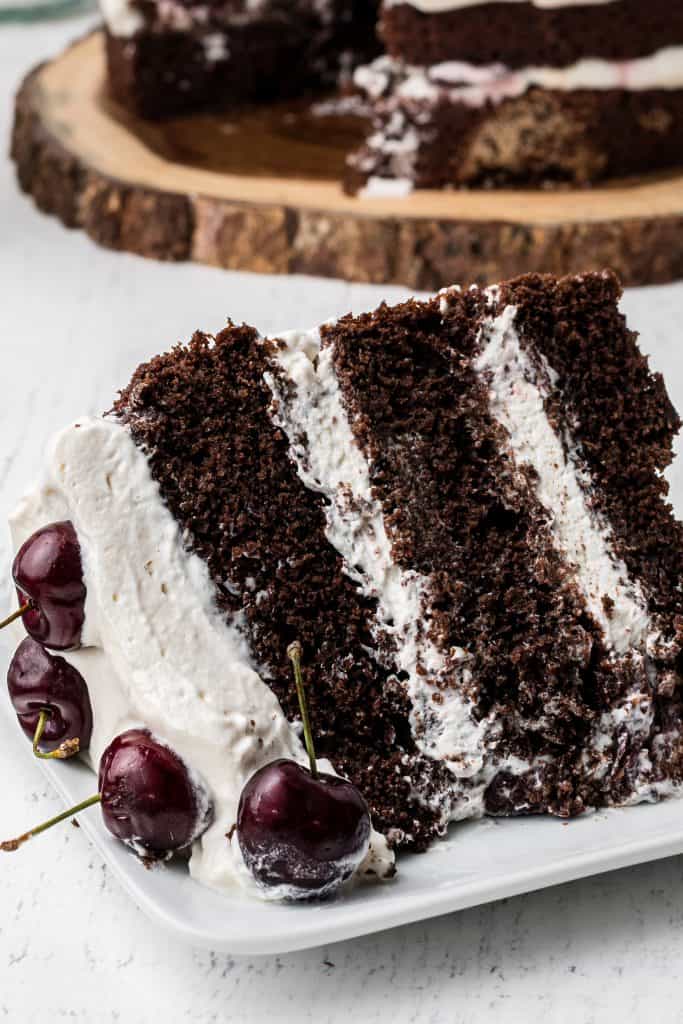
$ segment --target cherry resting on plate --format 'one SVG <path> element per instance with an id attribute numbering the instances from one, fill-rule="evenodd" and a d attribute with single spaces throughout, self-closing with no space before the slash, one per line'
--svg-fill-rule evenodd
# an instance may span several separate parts
<path id="1" fill-rule="evenodd" d="M 288 899 L 308 899 L 330 895 L 355 872 L 367 854 L 371 827 L 369 809 L 360 791 L 350 782 L 337 776 L 319 772 L 316 764 L 300 666 L 301 646 L 294 642 L 287 651 L 293 663 L 310 766 L 306 768 L 291 760 L 279 759 L 258 770 L 246 783 L 240 798 L 237 820 L 237 837 L 245 864 L 260 886 L 272 890 L 273 896 Z"/>
<path id="2" fill-rule="evenodd" d="M 202 783 L 193 781 L 184 762 L 168 747 L 158 741 L 146 729 L 132 729 L 115 738 L 102 755 L 99 772 L 99 787 L 105 824 L 112 834 L 146 856 L 162 857 L 187 847 L 206 830 L 212 819 L 211 801 Z"/>
<path id="3" fill-rule="evenodd" d="M 38 757 L 65 758 L 88 748 L 92 731 L 92 709 L 86 684 L 79 672 L 62 657 L 52 655 L 31 637 L 27 637 L 20 644 L 9 666 L 7 680 L 10 698 L 22 729 L 33 743 L 34 751 Z"/>
<path id="4" fill-rule="evenodd" d="M 68 650 L 80 646 L 85 610 L 86 587 L 84 582 L 80 547 L 73 524 L 69 521 L 51 524 L 39 529 L 24 542 L 14 560 L 12 573 L 21 607 L 0 624 L 0 628 L 21 616 L 28 634 L 44 646 L 56 650 Z"/>
<path id="5" fill-rule="evenodd" d="M 101 803 L 104 823 L 114 836 L 128 845 L 144 858 L 162 859 L 186 848 L 206 830 L 212 819 L 212 805 L 203 782 L 192 779 L 184 762 L 167 746 L 153 737 L 148 730 L 136 727 L 116 737 L 103 753 L 100 763 L 98 793 L 19 837 L 0 844 L 0 851 L 13 852 L 29 839 L 94 804 Z"/>

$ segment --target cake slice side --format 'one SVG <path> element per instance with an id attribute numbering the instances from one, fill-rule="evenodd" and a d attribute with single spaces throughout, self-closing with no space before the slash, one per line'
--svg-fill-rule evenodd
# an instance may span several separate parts
<path id="1" fill-rule="evenodd" d="M 642 460 L 667 461 L 676 420 L 660 381 L 650 374 L 616 308 L 619 288 L 611 274 L 563 280 L 533 276 L 487 292 L 451 293 L 429 303 L 412 303 L 359 318 L 349 318 L 323 330 L 323 343 L 334 351 L 334 365 L 355 437 L 365 454 L 374 492 L 381 501 L 396 555 L 408 571 L 416 569 L 430 577 L 425 619 L 443 652 L 459 648 L 464 672 L 452 674 L 445 689 L 468 690 L 478 719 L 491 716 L 485 739 L 484 799 L 488 810 L 508 813 L 531 808 L 572 814 L 586 806 L 650 797 L 680 781 L 680 707 L 662 706 L 661 693 L 677 688 L 680 643 L 671 624 L 678 614 L 663 587 L 653 599 L 657 576 L 667 575 L 669 591 L 677 587 L 675 561 L 681 551 L 678 526 L 661 500 L 662 482 L 658 476 L 650 482 L 651 521 L 667 536 L 657 555 L 645 536 L 612 529 L 610 508 L 599 503 L 606 476 L 595 461 L 589 467 L 579 450 L 591 441 L 571 411 L 571 387 L 559 390 L 560 375 L 549 360 L 549 338 L 584 337 L 604 349 L 595 400 L 617 366 L 631 382 L 633 407 L 642 399 L 642 430 L 633 435 Z M 622 557 L 629 543 L 651 560 L 649 581 Z M 668 603 L 669 626 L 664 628 L 656 601 Z M 646 438 L 653 417 L 659 428 L 654 441 Z M 572 428 L 557 412 L 565 404 Z M 614 395 L 613 414 L 624 399 Z M 505 764 L 512 754 L 525 763 Z"/>
<path id="2" fill-rule="evenodd" d="M 679 781 L 682 769 L 680 732 L 683 709 L 680 698 L 683 639 L 683 525 L 672 513 L 664 471 L 672 459 L 672 443 L 681 422 L 669 399 L 661 375 L 653 374 L 617 306 L 621 288 L 612 274 L 592 275 L 557 283 L 549 290 L 542 277 L 529 277 L 501 289 L 500 303 L 514 303 L 521 344 L 553 367 L 553 383 L 546 397 L 549 420 L 554 423 L 594 518 L 608 534 L 608 545 L 619 571 L 619 583 L 603 596 L 607 630 L 622 634 L 622 645 L 642 653 L 644 678 L 636 689 L 614 688 L 619 674 L 603 673 L 601 699 L 611 707 L 605 729 L 616 729 L 622 746 L 621 763 L 628 769 L 614 780 L 614 796 L 630 774 L 640 774 L 643 780 L 636 788 L 668 788 L 671 779 Z M 629 585 L 646 618 L 620 618 L 619 594 Z"/>

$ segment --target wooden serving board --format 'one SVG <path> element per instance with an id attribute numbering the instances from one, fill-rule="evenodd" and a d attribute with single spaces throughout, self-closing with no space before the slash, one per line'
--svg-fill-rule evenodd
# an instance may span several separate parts
<path id="1" fill-rule="evenodd" d="M 629 286 L 683 278 L 683 172 L 588 190 L 417 191 L 405 197 L 357 198 L 344 195 L 339 183 L 345 153 L 362 137 L 362 123 L 349 117 L 312 115 L 310 111 L 290 105 L 233 116 L 202 116 L 151 125 L 131 117 L 106 98 L 102 33 L 95 32 L 29 74 L 17 94 L 12 149 L 20 184 L 43 210 L 88 233 L 99 244 L 159 259 L 194 260 L 227 268 L 274 273 L 306 273 L 432 290 L 453 282 L 492 281 L 529 271 L 567 273 L 611 266 Z"/>

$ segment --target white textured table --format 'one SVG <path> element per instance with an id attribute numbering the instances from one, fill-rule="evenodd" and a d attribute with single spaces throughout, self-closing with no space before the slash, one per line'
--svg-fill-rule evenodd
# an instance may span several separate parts
<path id="1" fill-rule="evenodd" d="M 0 863 L 0 1021 L 23 1024 L 41 1020 L 142 1024 L 150 1021 L 330 1022 L 449 1024 L 489 1021 L 589 1024 L 593 1022 L 683 1022 L 683 860 L 676 858 L 511 900 L 357 941 L 288 956 L 246 962 L 174 945 L 125 898 L 81 833 L 67 826 Z M 0 607 L 9 607 L 9 547 L 2 523 L 11 504 L 36 473 L 46 437 L 75 416 L 104 410 L 140 360 L 200 327 L 218 329 L 228 314 L 268 330 L 310 323 L 376 302 L 379 290 L 336 282 L 250 277 L 188 266 L 158 265 L 96 249 L 87 239 L 38 214 L 16 190 L 9 161 L 0 166 Z M 12 834 L 59 807 L 21 737 L 0 723 L 0 833 Z M 88 25 L 85 19 L 34 28 L 0 28 L 0 114 L 5 134 L 9 125 L 12 91 L 21 73 Z M 683 285 L 630 293 L 624 302 L 655 360 L 666 346 L 680 346 L 681 376 L 670 384 L 679 406 L 683 405 Z"/>

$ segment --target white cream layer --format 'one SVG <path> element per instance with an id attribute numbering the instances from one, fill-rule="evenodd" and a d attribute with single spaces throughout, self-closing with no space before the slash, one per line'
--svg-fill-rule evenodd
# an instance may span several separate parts
<path id="1" fill-rule="evenodd" d="M 546 404 L 557 378 L 552 368 L 539 356 L 540 366 L 535 366 L 522 346 L 516 326 L 517 308 L 509 305 L 486 319 L 480 331 L 479 352 L 473 367 L 489 388 L 489 407 L 493 416 L 505 428 L 516 467 L 531 468 L 535 496 L 548 514 L 550 534 L 556 549 L 572 573 L 592 617 L 600 626 L 607 649 L 614 660 L 629 658 L 635 671 L 635 685 L 596 724 L 582 756 L 598 778 L 613 765 L 613 746 L 622 728 L 634 738 L 647 738 L 654 724 L 654 707 L 650 691 L 653 680 L 649 678 L 648 654 L 657 648 L 661 639 L 650 617 L 647 601 L 637 580 L 631 579 L 625 563 L 616 553 L 609 525 L 590 504 L 591 480 L 577 447 L 569 434 L 559 435 L 547 417 Z M 670 784 L 650 783 L 651 763 L 644 756 L 632 799 L 636 802 L 672 792 Z M 487 290 L 490 306 L 497 304 L 497 288 Z M 448 296 L 444 293 L 441 302 L 442 313 L 448 309 Z M 613 604 L 608 614 L 602 599 L 609 598 Z"/>
<path id="2" fill-rule="evenodd" d="M 432 101 L 442 95 L 475 109 L 489 103 L 497 104 L 522 95 L 531 87 L 560 91 L 621 89 L 629 91 L 642 91 L 656 89 L 672 90 L 683 88 L 683 46 L 670 46 L 646 57 L 625 61 L 611 61 L 594 58 L 587 58 L 565 67 L 530 67 L 513 71 L 502 64 L 476 65 L 458 61 L 450 61 L 428 67 L 408 65 L 387 56 L 380 57 L 370 64 L 357 68 L 354 75 L 355 84 L 374 101 L 384 96 L 406 102 Z"/>
<path id="3" fill-rule="evenodd" d="M 276 375 L 265 375 L 275 398 L 272 415 L 290 439 L 290 451 L 301 480 L 309 489 L 324 494 L 329 503 L 326 508 L 326 538 L 344 559 L 344 569 L 362 593 L 378 601 L 374 632 L 379 641 L 388 636 L 393 641 L 396 667 L 407 674 L 406 687 L 412 703 L 411 724 L 416 745 L 425 755 L 445 763 L 456 778 L 477 782 L 466 795 L 459 794 L 446 816 L 464 817 L 482 813 L 480 781 L 485 773 L 486 736 L 493 724 L 487 720 L 476 722 L 472 715 L 472 704 L 461 692 L 469 677 L 466 652 L 457 647 L 445 653 L 428 638 L 429 623 L 428 577 L 403 569 L 394 560 L 380 502 L 373 496 L 368 462 L 355 441 L 333 366 L 333 350 L 329 345 L 321 349 L 319 331 L 306 332 L 291 332 L 281 336 L 282 347 L 276 358 L 287 382 L 294 387 L 282 392 Z M 459 686 L 438 687 L 447 676 L 459 679 Z"/>
<path id="4" fill-rule="evenodd" d="M 590 479 L 580 464 L 578 454 L 570 438 L 562 438 L 552 427 L 545 410 L 553 380 L 552 370 L 546 365 L 539 375 L 521 345 L 515 325 L 517 309 L 509 305 L 497 316 L 488 318 L 481 331 L 481 351 L 473 367 L 489 386 L 489 406 L 493 415 L 507 431 L 516 465 L 530 467 L 535 473 L 535 495 L 550 516 L 550 529 L 556 546 L 565 561 L 573 567 L 588 610 L 602 629 L 608 647 L 619 656 L 632 649 L 643 650 L 651 630 L 647 604 L 639 585 L 630 579 L 626 564 L 615 555 L 609 529 L 588 503 Z M 615 604 L 609 616 L 602 602 L 608 596 Z"/>
<path id="5" fill-rule="evenodd" d="M 229 625 L 214 606 L 214 589 L 203 561 L 187 552 L 178 526 L 162 499 L 145 458 L 125 428 L 112 420 L 83 419 L 57 436 L 51 449 L 44 483 L 21 502 L 10 521 L 14 544 L 18 546 L 37 528 L 60 518 L 73 521 L 82 548 L 87 590 L 86 618 L 91 646 L 65 655 L 87 682 L 93 707 L 94 729 L 88 758 L 96 770 L 101 754 L 113 737 L 133 724 L 143 724 L 172 747 L 207 784 L 216 808 L 214 823 L 194 845 L 190 865 L 191 874 L 202 883 L 222 890 L 244 882 L 243 872 L 225 836 L 234 823 L 241 789 L 253 772 L 276 757 L 289 757 L 307 764 L 297 733 L 286 719 L 277 700 L 251 660 L 238 620 Z M 373 842 L 373 856 L 383 846 Z"/>
<path id="6" fill-rule="evenodd" d="M 598 6 L 610 3 L 618 3 L 622 0 L 384 0 L 383 6 L 387 8 L 400 5 L 405 3 L 424 13 L 441 13 L 451 10 L 457 10 L 493 2 L 506 3 L 529 3 L 533 6 L 542 9 L 553 9 L 570 8 L 586 6 Z"/>

